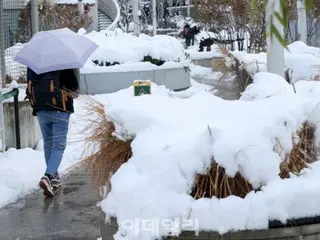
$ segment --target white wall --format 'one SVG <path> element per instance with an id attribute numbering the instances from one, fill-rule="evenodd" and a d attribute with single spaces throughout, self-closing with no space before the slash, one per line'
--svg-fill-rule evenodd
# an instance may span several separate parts
<path id="1" fill-rule="evenodd" d="M 110 93 L 118 91 L 129 87 L 133 85 L 133 80 L 149 80 L 159 85 L 163 85 L 167 88 L 171 90 L 179 90 L 186 89 L 190 87 L 190 72 L 182 67 L 178 68 L 164 69 L 145 71 L 117 72 L 94 73 L 86 74 L 80 74 L 80 90 L 81 94 L 88 94 L 92 95 L 97 94 Z"/>
<path id="2" fill-rule="evenodd" d="M 37 119 L 32 114 L 32 109 L 28 100 L 23 102 L 19 102 L 19 106 L 20 128 L 21 148 L 35 148 L 37 144 L 41 138 L 41 134 Z M 6 144 L 7 148 L 16 148 L 16 140 L 15 123 L 14 106 L 14 102 L 4 102 L 4 116 L 5 132 Z"/>

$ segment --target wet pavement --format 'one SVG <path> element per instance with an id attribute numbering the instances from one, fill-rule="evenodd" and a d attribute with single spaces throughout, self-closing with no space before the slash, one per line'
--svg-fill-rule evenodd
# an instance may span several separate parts
<path id="1" fill-rule="evenodd" d="M 202 83 L 213 87 L 214 95 L 215 95 L 222 98 L 226 100 L 235 100 L 239 99 L 240 95 L 240 89 L 239 85 L 236 80 L 235 77 L 229 77 L 218 80 L 209 78 L 207 79 L 195 77 L 192 78 L 199 83 Z"/>
<path id="2" fill-rule="evenodd" d="M 204 74 L 206 75 L 197 74 L 193 75 L 192 78 L 199 83 L 202 83 L 213 87 L 214 92 L 214 96 L 215 95 L 222 98 L 226 100 L 237 100 L 240 98 L 241 88 L 240 84 L 241 85 L 234 75 L 229 72 L 226 72 L 227 68 L 223 69 L 225 71 L 222 78 L 221 75 L 217 74 L 219 70 L 214 68 L 214 60 L 211 60 L 206 59 L 202 60 L 198 60 L 196 65 L 209 69 L 210 68 L 213 70 L 212 74 Z"/>
<path id="3" fill-rule="evenodd" d="M 41 191 L 37 191 L 13 204 L 8 205 L 4 208 L 0 209 L 0 240 L 92 240 L 96 240 L 100 235 L 100 220 L 101 213 L 99 208 L 95 205 L 101 200 L 97 192 L 93 190 L 89 174 L 82 170 L 77 169 L 63 179 L 63 187 L 53 199 L 45 199 Z"/>
<path id="4" fill-rule="evenodd" d="M 230 78 L 220 79 L 222 80 L 218 81 L 212 83 L 212 86 L 214 86 L 215 92 L 216 90 L 215 95 L 222 98 L 226 100 L 235 100 L 239 99 L 240 95 L 240 88 L 235 78 L 231 77 Z"/>

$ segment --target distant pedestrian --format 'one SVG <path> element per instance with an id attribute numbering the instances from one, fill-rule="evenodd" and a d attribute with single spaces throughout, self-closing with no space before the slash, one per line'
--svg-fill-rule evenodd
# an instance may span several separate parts
<path id="1" fill-rule="evenodd" d="M 183 35 L 184 35 L 186 47 L 188 48 L 190 45 L 191 40 L 192 38 L 192 34 L 190 30 L 191 30 L 190 27 L 189 23 L 188 25 L 187 23 L 184 27 Z"/>
<path id="2" fill-rule="evenodd" d="M 78 81 L 73 69 L 69 69 L 44 73 L 38 75 L 28 67 L 27 74 L 28 85 L 26 93 L 33 109 L 33 115 L 37 117 L 40 127 L 43 139 L 44 149 L 44 154 L 46 165 L 46 170 L 44 175 L 40 180 L 39 185 L 43 190 L 45 196 L 52 197 L 54 196 L 54 190 L 59 188 L 61 186 L 61 182 L 58 170 L 62 160 L 65 148 L 66 148 L 70 114 L 74 112 L 73 98 L 77 96 L 78 88 Z"/>
<path id="3" fill-rule="evenodd" d="M 197 26 L 193 26 L 193 28 L 191 30 L 191 35 L 192 33 L 191 40 L 191 45 L 194 46 L 195 41 L 195 37 L 198 33 L 199 34 L 200 31 L 198 30 Z"/>

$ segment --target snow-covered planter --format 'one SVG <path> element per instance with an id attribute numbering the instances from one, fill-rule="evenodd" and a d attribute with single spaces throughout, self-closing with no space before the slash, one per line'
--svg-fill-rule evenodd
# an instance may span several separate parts
<path id="1" fill-rule="evenodd" d="M 80 91 L 84 94 L 95 94 L 110 93 L 130 87 L 136 79 L 149 80 L 159 85 L 163 85 L 172 90 L 180 90 L 190 87 L 190 74 L 188 69 L 190 61 L 186 59 L 186 55 L 184 51 L 183 46 L 179 41 L 172 37 L 166 36 L 158 36 L 152 37 L 142 34 L 138 37 L 123 32 L 122 30 L 93 32 L 88 34 L 82 29 L 78 34 L 83 34 L 94 41 L 100 46 L 94 54 L 90 58 L 85 65 L 80 71 Z"/>
<path id="2" fill-rule="evenodd" d="M 26 83 L 26 72 L 27 68 L 25 66 L 18 63 L 14 61 L 15 56 L 18 54 L 23 47 L 23 44 L 19 43 L 17 43 L 17 44 L 5 50 L 5 56 L 6 76 L 6 83 L 9 83 L 14 80 L 14 81 L 18 81 L 21 83 Z"/>
<path id="3" fill-rule="evenodd" d="M 140 97 L 133 97 L 131 88 L 114 94 L 104 101 L 107 119 L 113 122 L 115 129 L 115 136 L 132 136 L 131 143 L 132 156 L 128 159 L 105 182 L 111 182 L 111 188 L 101 205 L 107 219 L 116 219 L 115 230 L 115 239 L 135 239 L 144 240 L 165 237 L 173 233 L 178 234 L 180 239 L 200 239 L 192 236 L 182 238 L 189 229 L 199 231 L 203 239 L 216 239 L 209 237 L 228 234 L 240 234 L 244 231 L 266 230 L 278 222 L 284 224 L 288 221 L 319 216 L 320 186 L 320 163 L 317 158 L 320 139 L 319 125 L 320 121 L 319 110 L 320 102 L 319 98 L 320 84 L 316 82 L 300 81 L 296 84 L 296 91 L 283 79 L 276 75 L 264 73 L 255 75 L 253 84 L 249 85 L 239 101 L 225 101 L 207 92 L 199 92 L 186 99 L 171 98 L 167 92 L 154 89 L 154 94 Z M 292 230 L 283 230 L 287 233 Z"/>
<path id="4" fill-rule="evenodd" d="M 106 31 L 94 32 L 86 34 L 82 29 L 79 33 L 84 35 L 99 45 L 99 47 L 96 51 L 90 58 L 84 68 L 98 68 L 121 64 L 130 63 L 149 62 L 159 66 L 166 62 L 167 63 L 173 62 L 175 63 L 186 62 L 187 65 L 186 57 L 183 46 L 178 40 L 173 37 L 162 35 L 151 37 L 142 33 L 139 37 L 126 33 L 119 29 L 114 30 L 116 31 Z M 161 64 L 158 64 L 160 60 Z"/>

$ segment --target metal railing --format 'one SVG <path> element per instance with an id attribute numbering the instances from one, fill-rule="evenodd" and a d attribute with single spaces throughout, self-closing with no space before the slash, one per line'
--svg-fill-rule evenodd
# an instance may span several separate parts
<path id="1" fill-rule="evenodd" d="M 21 0 L 0 0 L 0 73 L 1 87 L 4 88 L 8 82 L 9 83 L 13 80 L 23 82 L 23 70 L 22 66 L 14 62 L 13 59 L 19 50 L 19 47 L 14 46 L 17 42 L 25 43 L 17 36 L 26 36 L 31 30 L 31 24 L 25 24 L 29 22 L 27 17 L 23 18 L 23 9 L 27 13 L 29 9 L 25 4 L 25 1 Z"/>
<path id="2" fill-rule="evenodd" d="M 7 99 L 9 99 L 13 97 L 14 101 L 14 105 L 15 123 L 16 144 L 16 148 L 19 149 L 21 148 L 20 128 L 19 111 L 19 98 L 18 100 L 19 94 L 19 90 L 18 88 L 14 88 L 14 89 L 8 92 L 0 93 L 0 131 L 1 143 L 1 147 L 0 151 L 2 152 L 6 151 L 6 144 L 5 131 L 4 112 L 3 101 Z"/>

